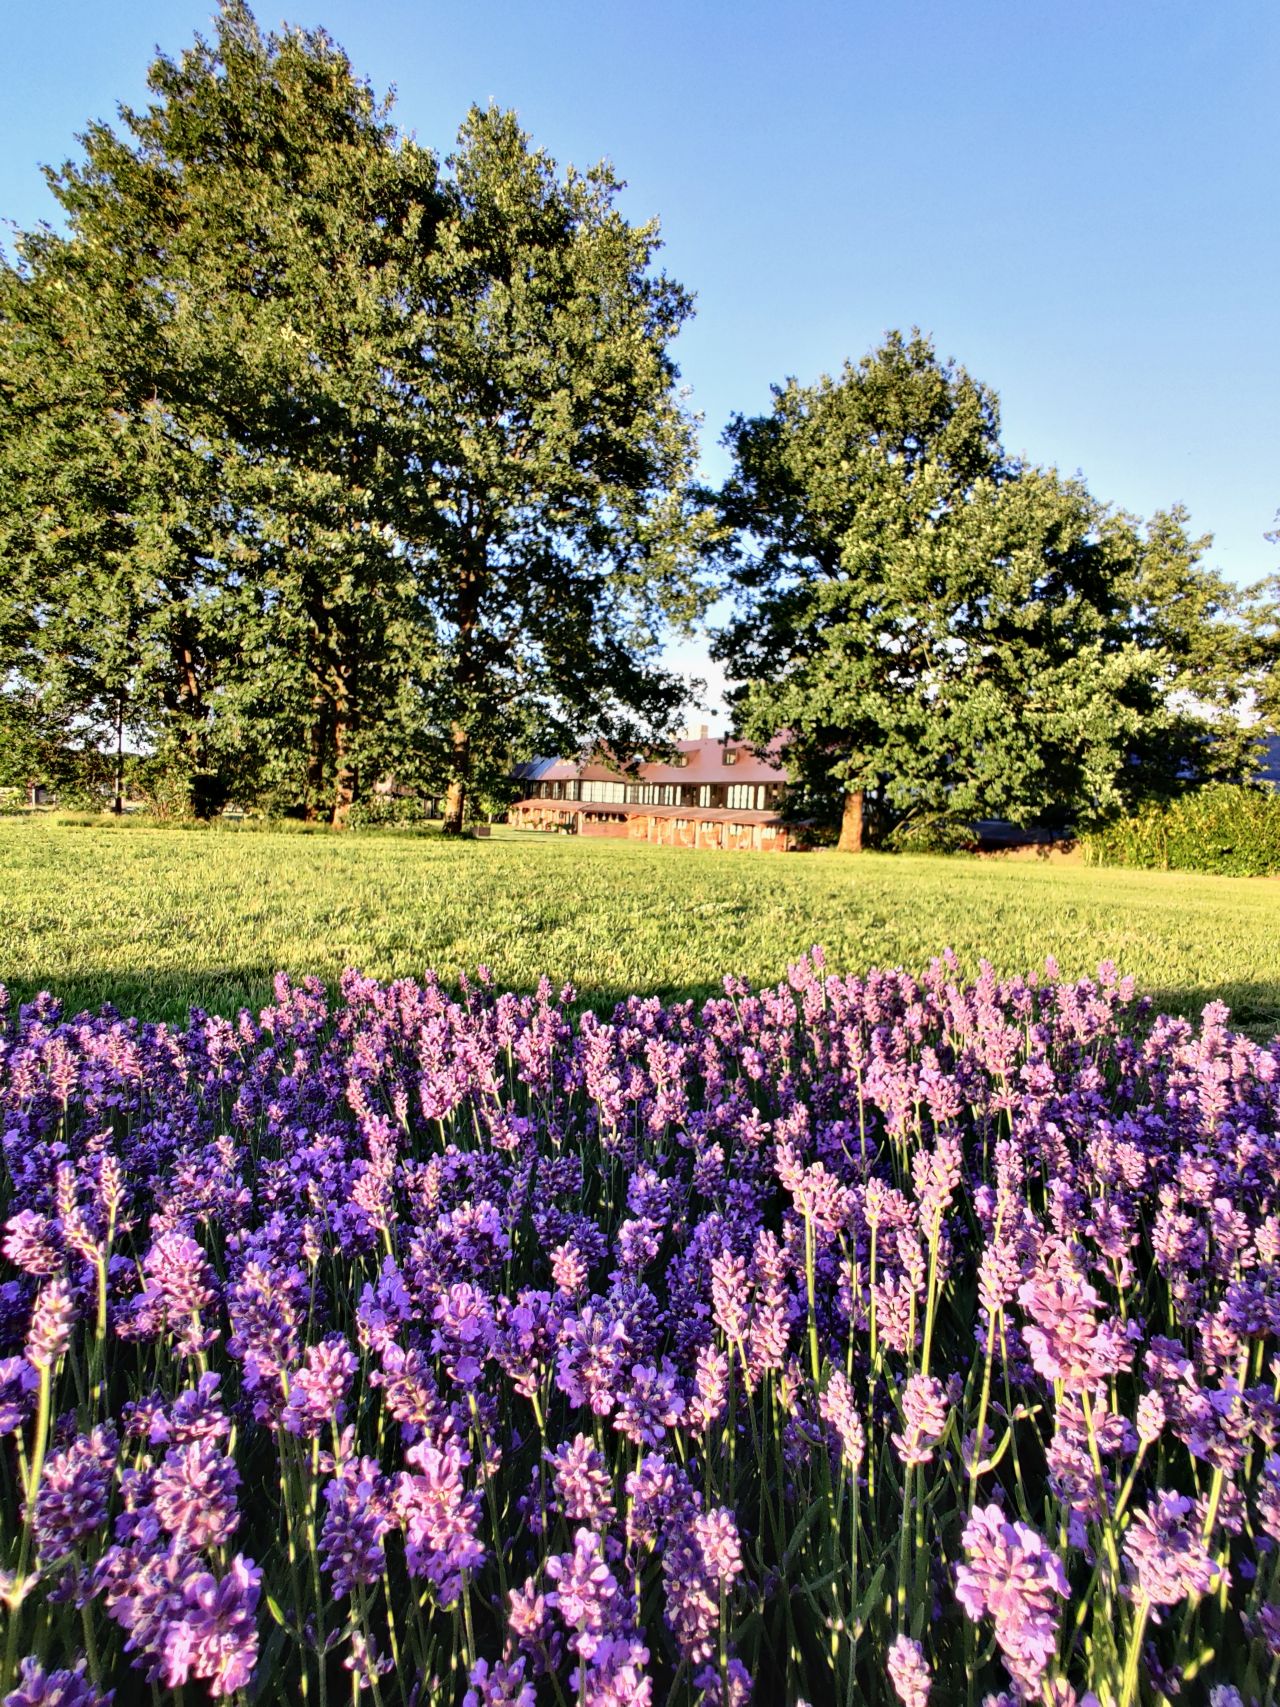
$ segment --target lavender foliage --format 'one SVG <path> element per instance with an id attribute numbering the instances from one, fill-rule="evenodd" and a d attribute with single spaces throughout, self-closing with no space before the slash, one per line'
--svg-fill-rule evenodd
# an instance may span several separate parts
<path id="1" fill-rule="evenodd" d="M 734 978 L 703 1008 L 632 997 L 607 1019 L 572 1012 L 573 991 L 497 992 L 484 970 L 455 997 L 433 979 L 382 985 L 348 972 L 337 995 L 279 976 L 271 1006 L 233 1021 L 194 1012 L 183 1029 L 0 999 L 0 1604 L 0 1703 L 128 1704 L 186 1689 L 186 1700 L 487 1704 L 1009 1701 L 1137 1706 L 1176 1698 L 1266 1704 L 1280 1685 L 1280 1050 L 1233 1033 L 1216 1003 L 1198 1025 L 1154 1015 L 1110 965 L 1093 980 L 963 978 L 946 955 L 920 981 L 895 971 L 836 977 L 815 949 L 777 988 L 756 993 Z"/>

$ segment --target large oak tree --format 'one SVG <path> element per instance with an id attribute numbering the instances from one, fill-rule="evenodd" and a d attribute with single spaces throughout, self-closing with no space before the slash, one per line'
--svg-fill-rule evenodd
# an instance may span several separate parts
<path id="1" fill-rule="evenodd" d="M 897 335 L 836 378 L 778 388 L 768 415 L 733 420 L 726 437 L 736 466 L 721 495 L 722 514 L 738 535 L 730 572 L 738 608 L 715 648 L 736 679 L 736 715 L 743 734 L 763 744 L 786 732 L 788 763 L 807 807 L 839 816 L 844 849 L 915 826 L 998 817 L 1024 822 L 1086 822 L 1118 809 L 1138 795 L 1246 764 L 1240 741 L 1215 739 L 1210 713 L 1238 698 L 1244 677 L 1232 593 L 1200 560 L 1206 542 L 1190 540 L 1181 511 L 1162 514 L 1147 529 L 1097 503 L 1080 482 L 1012 460 L 1001 448 L 997 397 L 917 334 Z"/>
<path id="2" fill-rule="evenodd" d="M 600 741 L 621 752 L 675 730 L 685 686 L 657 663 L 661 627 L 696 615 L 700 601 L 693 568 L 704 517 L 685 498 L 693 458 L 692 421 L 681 405 L 668 345 L 691 309 L 686 292 L 654 268 L 657 224 L 630 226 L 616 207 L 620 185 L 609 168 L 563 174 L 528 141 L 512 114 L 474 109 L 463 127 L 448 179 L 448 208 L 429 258 L 421 315 L 422 363 L 415 380 L 419 404 L 431 426 L 414 469 L 415 549 L 429 564 L 423 576 L 442 648 L 449 831 L 461 827 L 465 793 L 478 764 L 490 771 L 533 717 L 542 750 L 567 751 Z"/>
<path id="3" fill-rule="evenodd" d="M 113 693 L 144 741 L 182 751 L 192 774 L 212 768 L 241 793 L 269 792 L 344 823 L 354 800 L 382 776 L 450 791 L 449 827 L 460 827 L 469 784 L 507 766 L 513 740 L 634 743 L 668 734 L 684 691 L 658 663 L 657 631 L 698 609 L 695 538 L 702 520 L 686 499 L 693 435 L 667 347 L 690 309 L 686 293 L 653 268 L 657 227 L 629 225 L 616 206 L 621 186 L 607 169 L 561 173 L 501 111 L 472 111 L 448 167 L 406 136 L 323 32 L 264 34 L 239 0 L 226 0 L 213 38 L 151 68 L 151 105 L 85 132 L 83 158 L 49 174 L 67 229 L 27 234 L 0 282 L 0 486 L 11 521 L 0 540 L 6 625 L 24 638 L 4 669 L 43 688 L 79 676 L 86 711 Z"/>

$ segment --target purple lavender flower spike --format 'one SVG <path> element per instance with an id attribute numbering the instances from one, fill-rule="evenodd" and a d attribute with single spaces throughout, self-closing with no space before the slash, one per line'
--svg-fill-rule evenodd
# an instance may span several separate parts
<path id="1" fill-rule="evenodd" d="M 260 1589 L 261 1571 L 252 1561 L 237 1555 L 221 1580 L 208 1573 L 201 1574 L 186 1586 L 184 1620 L 190 1644 L 194 1675 L 206 1680 L 214 1697 L 230 1695 L 248 1686 L 258 1654 L 258 1635 L 255 1616 Z"/>
<path id="2" fill-rule="evenodd" d="M 525 1679 L 525 1659 L 521 1657 L 508 1664 L 499 1661 L 492 1665 L 483 1658 L 477 1660 L 470 1673 L 469 1686 L 463 1697 L 462 1707 L 534 1707 L 536 1696 L 534 1686 Z"/>
<path id="3" fill-rule="evenodd" d="M 700 1707 L 748 1707 L 753 1691 L 751 1676 L 744 1664 L 735 1657 L 729 1657 L 724 1680 L 718 1667 L 708 1665 L 694 1675 L 694 1684 L 701 1692 Z"/>
<path id="4" fill-rule="evenodd" d="M 1169 1491 L 1158 1491 L 1146 1506 L 1135 1510 L 1124 1540 L 1124 1556 L 1131 1571 L 1131 1590 L 1157 1607 L 1173 1606 L 1188 1598 L 1208 1593 L 1217 1583 L 1222 1569 L 1211 1557 L 1203 1544 L 1194 1500 Z"/>
<path id="5" fill-rule="evenodd" d="M 38 1372 L 26 1357 L 8 1357 L 0 1360 L 0 1437 L 11 1434 L 23 1425 L 30 1411 L 39 1382 Z"/>
<path id="6" fill-rule="evenodd" d="M 377 1581 L 384 1567 L 383 1538 L 394 1528 L 390 1489 L 375 1460 L 349 1458 L 323 1491 L 327 1508 L 320 1539 L 320 1556 L 324 1568 L 331 1578 L 333 1593 L 338 1599 L 349 1595 L 357 1585 L 369 1586 Z"/>
<path id="7" fill-rule="evenodd" d="M 569 1646 L 584 1660 L 590 1660 L 606 1636 L 619 1585 L 603 1558 L 601 1537 L 585 1527 L 575 1531 L 573 1552 L 552 1556 L 546 1563 L 546 1573 L 556 1587 L 546 1598 L 546 1605 L 557 1612 L 565 1627 Z"/>
<path id="8" fill-rule="evenodd" d="M 442 1451 L 423 1440 L 410 1447 L 405 1456 L 418 1473 L 400 1472 L 394 1480 L 393 1506 L 404 1529 L 407 1564 L 411 1574 L 429 1580 L 442 1607 L 451 1606 L 460 1593 L 463 1571 L 477 1569 L 486 1557 L 476 1532 L 480 1509 L 480 1498 L 464 1489 L 461 1472 L 466 1458 L 455 1442 L 449 1442 Z"/>
<path id="9" fill-rule="evenodd" d="M 719 1624 L 721 1591 L 728 1591 L 742 1568 L 741 1546 L 735 1519 L 725 1507 L 694 1514 L 668 1534 L 663 1560 L 667 1619 L 681 1654 L 691 1662 L 709 1660 L 713 1654 Z"/>
<path id="10" fill-rule="evenodd" d="M 119 1442 L 112 1426 L 96 1427 L 89 1436 L 80 1436 L 65 1450 L 54 1454 L 46 1461 L 36 1502 L 35 1533 L 41 1559 L 52 1560 L 63 1556 L 105 1523 Z"/>
<path id="11" fill-rule="evenodd" d="M 111 1707 L 115 1693 L 114 1689 L 100 1693 L 86 1676 L 83 1661 L 73 1670 L 60 1669 L 47 1672 L 33 1655 L 20 1662 L 20 1678 L 18 1686 L 4 1696 L 3 1707 Z"/>

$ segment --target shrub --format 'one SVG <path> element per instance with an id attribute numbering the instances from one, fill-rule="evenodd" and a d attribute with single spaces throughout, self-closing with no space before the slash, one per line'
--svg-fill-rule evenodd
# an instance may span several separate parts
<path id="1" fill-rule="evenodd" d="M 1083 836 L 1081 844 L 1087 861 L 1098 864 L 1180 870 L 1247 876 L 1280 873 L 1280 792 L 1253 785 L 1216 784 L 1148 809 Z"/>
<path id="2" fill-rule="evenodd" d="M 401 828 L 426 824 L 430 819 L 429 805 L 419 796 L 375 795 L 352 805 L 348 821 L 351 829 L 391 827 Z"/>
<path id="3" fill-rule="evenodd" d="M 894 828 L 886 839 L 885 846 L 892 851 L 908 853 L 954 853 L 972 851 L 976 845 L 976 837 L 970 825 L 945 816 L 929 816 L 905 821 Z"/>

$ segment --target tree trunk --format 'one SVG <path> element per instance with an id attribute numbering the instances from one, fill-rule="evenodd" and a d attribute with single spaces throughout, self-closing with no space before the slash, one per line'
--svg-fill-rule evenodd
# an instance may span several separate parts
<path id="1" fill-rule="evenodd" d="M 304 816 L 306 822 L 316 822 L 320 815 L 326 764 L 328 727 L 327 708 L 323 700 L 318 696 L 313 702 L 313 717 L 309 731 L 309 747 L 306 778 Z"/>
<path id="2" fill-rule="evenodd" d="M 859 853 L 863 849 L 863 791 L 859 789 L 845 793 L 842 820 L 838 846 L 839 851 Z"/>
<path id="3" fill-rule="evenodd" d="M 359 780 L 353 757 L 353 744 L 360 722 L 363 663 L 358 626 L 347 629 L 335 621 L 328 645 L 331 663 L 330 681 L 332 688 L 330 703 L 332 749 L 334 758 L 334 802 L 331 822 L 335 829 L 346 829 L 350 810 L 357 796 Z"/>
<path id="4" fill-rule="evenodd" d="M 471 778 L 471 759 L 470 722 L 475 713 L 475 693 L 480 673 L 474 645 L 487 569 L 487 533 L 479 527 L 472 536 L 466 558 L 460 566 L 456 607 L 457 651 L 454 678 L 457 708 L 451 730 L 452 764 L 444 815 L 443 834 L 456 837 L 462 834 L 467 792 Z"/>
<path id="5" fill-rule="evenodd" d="M 123 796 L 124 790 L 123 767 L 123 742 L 124 696 L 122 691 L 118 697 L 116 727 L 115 793 L 113 810 L 116 816 L 123 815 Z"/>
<path id="6" fill-rule="evenodd" d="M 351 760 L 350 748 L 353 725 L 345 703 L 335 711 L 333 729 L 336 777 L 331 824 L 336 829 L 345 829 L 356 792 L 356 772 Z"/>
<path id="7" fill-rule="evenodd" d="M 178 694 L 179 710 L 186 720 L 186 748 L 188 768 L 187 794 L 188 808 L 196 819 L 207 819 L 213 815 L 207 778 L 202 779 L 206 769 L 206 733 L 203 721 L 203 701 L 193 645 L 187 639 L 178 642 L 178 661 L 181 679 Z"/>
<path id="8" fill-rule="evenodd" d="M 445 835 L 458 836 L 462 834 L 470 759 L 470 741 L 468 731 L 456 724 L 452 731 L 452 739 L 454 762 L 454 773 L 448 785 L 442 830 Z"/>

